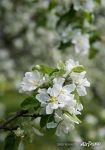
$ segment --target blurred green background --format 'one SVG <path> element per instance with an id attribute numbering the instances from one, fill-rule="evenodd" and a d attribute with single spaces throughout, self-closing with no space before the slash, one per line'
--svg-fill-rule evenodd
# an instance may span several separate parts
<path id="1" fill-rule="evenodd" d="M 69 9 L 68 3 L 71 1 L 67 0 L 64 0 L 56 2 L 56 0 L 51 3 L 53 1 L 47 0 L 1 0 L 0 3 L 0 122 L 6 118 L 10 114 L 20 109 L 20 104 L 26 96 L 18 93 L 19 84 L 25 72 L 31 69 L 33 65 L 40 64 L 47 64 L 53 66 L 55 66 L 60 59 L 65 60 L 69 58 L 73 58 L 80 61 L 80 64 L 82 64 L 86 67 L 87 73 L 87 77 L 92 85 L 88 91 L 88 95 L 81 100 L 83 104 L 84 108 L 81 116 L 79 116 L 82 121 L 82 123 L 76 126 L 74 130 L 67 136 L 58 138 L 54 136 L 52 137 L 42 137 L 35 135 L 34 141 L 31 143 L 29 140 L 24 146 L 24 138 L 20 145 L 19 150 L 58 150 L 62 149 L 68 150 L 72 149 L 73 150 L 85 149 L 104 150 L 105 148 L 105 6 L 101 5 L 97 6 L 95 12 L 95 28 L 100 34 L 101 40 L 95 43 L 99 50 L 99 51 L 95 58 L 90 60 L 87 56 L 81 56 L 81 54 L 77 55 L 74 51 L 72 47 L 68 46 L 61 50 L 58 48 L 60 43 L 60 34 L 58 34 L 59 30 L 55 26 L 58 19 L 54 12 L 62 12 L 64 8 Z M 83 141 L 102 142 L 100 146 L 90 147 L 86 147 L 78 146 L 78 142 L 82 142 Z M 0 150 L 3 150 L 4 140 L 7 134 L 4 132 L 0 132 Z M 58 146 L 58 142 L 71 142 L 77 143 L 70 147 L 66 146 Z"/>

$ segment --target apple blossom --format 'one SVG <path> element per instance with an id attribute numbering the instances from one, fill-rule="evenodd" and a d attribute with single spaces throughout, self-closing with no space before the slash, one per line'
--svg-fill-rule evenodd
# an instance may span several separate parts
<path id="1" fill-rule="evenodd" d="M 87 0 L 89 1 L 85 0 L 81 1 L 83 0 L 72 0 L 73 6 L 74 4 L 74 9 L 77 11 L 81 10 L 85 12 L 93 12 L 96 4 L 94 0 Z"/>
<path id="2" fill-rule="evenodd" d="M 35 90 L 35 89 L 44 83 L 44 78 L 42 74 L 40 72 L 36 71 L 34 72 L 26 72 L 25 74 L 25 78 L 24 76 L 23 80 L 20 85 L 20 92 L 24 92 L 31 91 Z"/>
<path id="3" fill-rule="evenodd" d="M 80 97 L 81 96 L 85 96 L 87 94 L 86 89 L 86 87 L 90 87 L 90 83 L 87 79 L 86 77 L 85 79 L 85 76 L 86 72 L 84 71 L 80 73 L 78 73 L 72 72 L 70 76 L 73 82 L 76 86 L 76 89 Z"/>
<path id="4" fill-rule="evenodd" d="M 20 87 L 20 91 L 23 92 L 31 92 L 32 96 L 32 97 L 27 99 L 22 103 L 22 107 L 26 109 L 27 108 L 33 107 L 35 111 L 35 117 L 39 117 L 40 119 L 40 127 L 47 130 L 48 129 L 52 129 L 56 130 L 55 134 L 59 136 L 63 134 L 68 134 L 75 124 L 79 124 L 80 120 L 78 119 L 77 115 L 80 115 L 83 108 L 82 102 L 78 101 L 78 97 L 87 95 L 86 88 L 87 87 L 91 86 L 89 82 L 85 76 L 86 72 L 84 66 L 80 65 L 78 61 L 74 61 L 73 59 L 69 59 L 64 63 L 60 61 L 60 62 L 57 66 L 57 68 L 52 68 L 48 66 L 40 65 L 35 66 L 32 70 L 34 71 L 30 72 L 26 72 L 22 82 L 21 81 Z M 40 130 L 39 128 L 38 131 Z"/>
<path id="5" fill-rule="evenodd" d="M 72 60 L 74 59 L 70 59 L 66 61 L 65 64 L 65 70 L 70 73 L 73 68 L 77 66 L 79 66 L 79 62 L 77 61 Z"/>
<path id="6" fill-rule="evenodd" d="M 88 54 L 88 53 L 90 46 L 89 39 L 89 35 L 87 34 L 81 34 L 81 32 L 77 32 L 74 36 L 72 40 L 72 42 L 74 45 L 74 46 L 76 53 L 82 53 L 84 55 Z"/>
<path id="7" fill-rule="evenodd" d="M 71 130 L 74 128 L 74 122 L 68 117 L 70 116 L 66 116 L 68 115 L 61 113 L 63 112 L 58 111 L 60 112 L 56 112 L 55 115 L 55 119 L 57 123 L 58 121 L 58 127 L 57 125 L 56 133 L 54 133 L 58 136 L 65 135 L 63 134 L 68 134 L 70 131 Z"/>
<path id="8" fill-rule="evenodd" d="M 46 89 L 39 89 L 38 93 L 40 93 L 36 95 L 36 97 L 43 107 L 43 105 L 46 105 L 46 114 L 52 114 L 53 112 L 53 110 L 64 107 L 66 105 L 71 102 L 73 98 L 74 98 L 72 94 L 70 94 L 73 90 L 74 92 L 75 86 L 72 84 L 64 86 L 63 87 L 64 80 L 65 82 L 64 78 L 58 78 L 58 80 L 55 78 L 53 82 L 54 82 L 54 83 L 53 87 L 49 87 L 46 91 Z M 60 81 L 62 82 L 59 82 Z"/>

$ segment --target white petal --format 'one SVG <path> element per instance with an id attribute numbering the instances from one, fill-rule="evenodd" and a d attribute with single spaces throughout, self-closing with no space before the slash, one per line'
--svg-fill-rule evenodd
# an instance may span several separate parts
<path id="1" fill-rule="evenodd" d="M 49 101 L 50 97 L 49 98 L 48 94 L 44 93 L 46 94 L 43 93 L 39 93 L 41 94 L 37 94 L 36 97 L 37 100 L 42 103 L 47 103 L 45 102 Z"/>
<path id="2" fill-rule="evenodd" d="M 46 93 L 47 95 L 47 90 L 43 88 L 44 89 L 40 89 L 39 88 L 38 93 L 44 93 L 45 94 Z"/>
<path id="3" fill-rule="evenodd" d="M 84 86 L 77 86 L 77 91 L 80 97 L 81 96 L 85 96 L 87 94 L 86 89 Z"/>
<path id="4" fill-rule="evenodd" d="M 62 86 L 65 80 L 64 78 L 56 78 L 53 80 L 54 84 L 57 84 Z"/>
<path id="5" fill-rule="evenodd" d="M 62 134 L 62 129 L 61 124 L 59 124 L 56 130 L 56 133 L 55 134 L 60 137 L 61 137 L 63 133 Z"/>
<path id="6" fill-rule="evenodd" d="M 36 89 L 37 87 L 32 85 L 31 83 L 27 82 L 28 83 L 22 82 L 20 85 L 20 92 L 31 91 Z"/>
<path id="7" fill-rule="evenodd" d="M 50 104 L 49 103 L 46 107 L 46 114 L 52 114 L 53 113 L 53 109 L 52 109 Z"/>
<path id="8" fill-rule="evenodd" d="M 83 82 L 86 72 L 84 71 L 80 73 L 78 73 L 72 72 L 70 76 L 72 77 L 70 78 L 74 81 L 72 82 L 75 83 L 81 84 Z"/>
<path id="9" fill-rule="evenodd" d="M 59 95 L 61 86 L 59 87 L 60 86 L 55 86 L 51 88 L 48 88 L 47 93 L 51 96 L 57 97 Z"/>
<path id="10" fill-rule="evenodd" d="M 33 130 L 36 135 L 40 136 L 44 136 L 44 134 L 40 132 L 41 131 L 36 128 L 32 127 Z"/>
<path id="11" fill-rule="evenodd" d="M 65 90 L 69 93 L 70 93 L 75 90 L 76 87 L 75 84 L 69 84 L 71 85 L 67 85 L 62 88 Z"/>
<path id="12" fill-rule="evenodd" d="M 66 70 L 70 72 L 73 68 L 74 67 L 80 64 L 78 63 L 80 62 L 75 62 L 74 60 L 70 59 L 67 61 L 66 62 Z"/>
<path id="13" fill-rule="evenodd" d="M 22 83 L 21 81 L 20 90 L 21 91 L 25 92 L 26 91 L 30 91 L 35 90 L 38 86 L 42 84 L 42 79 L 40 73 L 37 71 L 33 72 L 26 72 L 25 74 L 25 78 L 24 76 Z"/>
<path id="14" fill-rule="evenodd" d="M 84 72 L 79 73 L 79 78 L 82 79 L 85 77 L 86 71 L 82 71 Z"/>
<path id="15" fill-rule="evenodd" d="M 55 110 L 55 114 L 54 118 L 56 122 L 60 122 L 63 118 L 62 117 L 62 111 L 60 109 L 56 109 L 58 110 Z"/>
<path id="16" fill-rule="evenodd" d="M 33 74 L 32 72 L 26 72 L 25 75 L 25 77 L 30 78 L 34 75 Z"/>
<path id="17" fill-rule="evenodd" d="M 67 125 L 64 129 L 64 133 L 67 134 L 68 134 L 70 129 L 69 128 Z"/>
<path id="18" fill-rule="evenodd" d="M 51 103 L 50 104 L 51 108 L 53 109 L 57 109 L 58 107 L 58 102 L 53 102 Z"/>
<path id="19" fill-rule="evenodd" d="M 50 123 L 47 123 L 47 128 L 55 128 L 57 125 L 57 123 L 52 122 L 48 122 Z"/>
<path id="20" fill-rule="evenodd" d="M 74 83 L 78 81 L 79 75 L 78 73 L 72 72 L 70 76 Z"/>
<path id="21" fill-rule="evenodd" d="M 41 75 L 38 71 L 34 71 L 36 72 L 33 72 L 33 76 L 35 80 L 40 81 L 41 77 Z"/>
<path id="22" fill-rule="evenodd" d="M 67 103 L 67 101 L 69 98 L 70 97 L 63 94 L 60 94 L 58 98 L 59 105 L 60 107 L 63 106 L 64 107 Z"/>
<path id="23" fill-rule="evenodd" d="M 81 104 L 77 104 L 77 108 L 80 112 L 83 108 L 83 105 L 80 103 Z"/>
<path id="24" fill-rule="evenodd" d="M 90 87 L 90 82 L 86 79 L 88 78 L 84 78 L 82 82 L 82 85 L 88 87 Z"/>

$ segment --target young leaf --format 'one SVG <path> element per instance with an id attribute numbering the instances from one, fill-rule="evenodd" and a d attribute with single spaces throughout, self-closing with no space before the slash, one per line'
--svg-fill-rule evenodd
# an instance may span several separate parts
<path id="1" fill-rule="evenodd" d="M 18 146 L 20 141 L 21 140 L 17 137 L 16 136 L 14 133 L 10 133 L 6 138 L 5 141 L 4 150 L 18 150 Z"/>
<path id="2" fill-rule="evenodd" d="M 61 69 L 58 71 L 53 73 L 52 77 L 54 80 L 55 77 L 59 77 L 64 75 L 65 71 L 66 70 Z"/>
<path id="3" fill-rule="evenodd" d="M 69 116 L 69 119 L 73 122 L 77 123 L 78 124 L 82 122 L 77 118 L 77 116 L 73 114 L 72 116 L 69 112 L 65 111 L 64 112 L 64 116 L 65 114 L 68 118 Z"/>
<path id="4" fill-rule="evenodd" d="M 32 71 L 37 70 L 43 73 L 44 74 L 48 74 L 49 75 L 56 71 L 57 71 L 57 69 L 50 67 L 46 65 L 41 65 L 37 67 L 38 66 L 36 66 L 31 69 L 34 70 Z"/>
<path id="5" fill-rule="evenodd" d="M 37 101 L 36 100 L 36 99 L 32 97 L 30 97 L 26 98 L 21 104 L 21 107 L 24 109 L 29 109 L 33 107 L 38 107 L 39 106 L 39 102 Z"/>
<path id="6" fill-rule="evenodd" d="M 78 66 L 73 68 L 72 71 L 77 73 L 81 73 L 81 72 L 85 71 L 85 68 L 81 65 Z"/>
<path id="7" fill-rule="evenodd" d="M 56 128 L 50 128 L 52 129 L 48 128 L 50 129 L 46 129 L 46 133 L 44 133 L 48 136 L 51 136 L 55 134 L 57 126 Z"/>

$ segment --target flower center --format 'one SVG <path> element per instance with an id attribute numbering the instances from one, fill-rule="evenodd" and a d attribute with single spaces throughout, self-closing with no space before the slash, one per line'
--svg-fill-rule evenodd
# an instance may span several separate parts
<path id="1" fill-rule="evenodd" d="M 39 86 L 39 82 L 38 81 L 34 81 L 32 82 L 33 86 Z"/>
<path id="2" fill-rule="evenodd" d="M 61 89 L 60 94 L 64 94 L 65 93 L 63 89 Z"/>
<path id="3" fill-rule="evenodd" d="M 57 101 L 58 101 L 56 97 L 52 96 L 54 97 L 51 97 L 50 102 L 55 103 Z"/>

